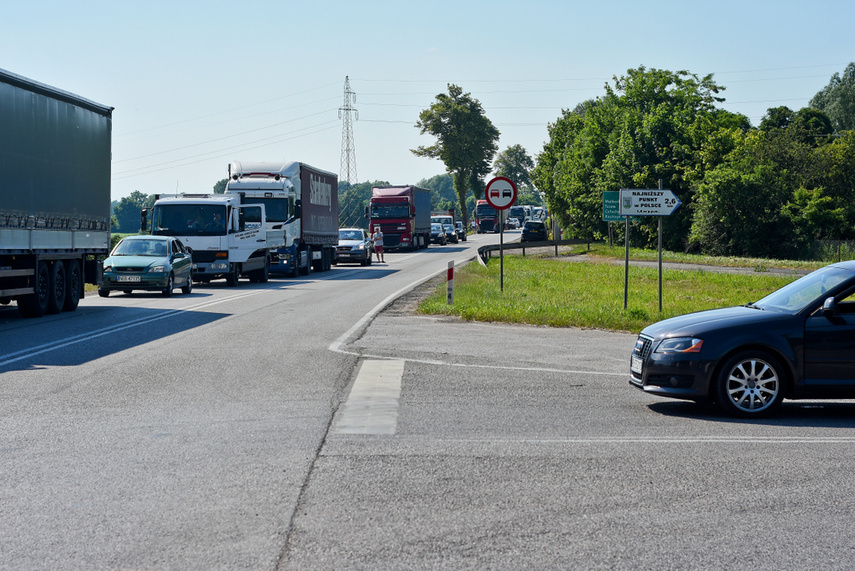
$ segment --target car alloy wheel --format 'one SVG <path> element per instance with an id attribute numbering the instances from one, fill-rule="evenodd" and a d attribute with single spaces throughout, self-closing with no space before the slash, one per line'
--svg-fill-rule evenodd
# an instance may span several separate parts
<path id="1" fill-rule="evenodd" d="M 166 287 L 163 289 L 162 294 L 165 297 L 171 297 L 174 289 L 174 277 L 172 273 L 170 273 L 167 283 Z"/>
<path id="2" fill-rule="evenodd" d="M 729 359 L 721 369 L 717 386 L 719 404 L 730 414 L 745 417 L 759 417 L 769 414 L 780 405 L 783 399 L 784 387 L 783 369 L 776 359 L 767 353 L 759 351 L 751 351 L 738 354 Z"/>

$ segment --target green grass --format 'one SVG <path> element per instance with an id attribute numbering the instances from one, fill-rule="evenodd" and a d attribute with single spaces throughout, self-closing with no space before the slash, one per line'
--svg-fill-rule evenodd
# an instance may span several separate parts
<path id="1" fill-rule="evenodd" d="M 719 266 L 752 268 L 759 272 L 766 271 L 771 268 L 796 269 L 804 269 L 811 270 L 820 268 L 830 263 L 823 261 L 801 261 L 735 257 L 719 257 L 663 251 L 663 262 L 670 262 L 699 264 Z M 625 259 L 625 249 L 623 245 L 616 245 L 610 248 L 607 244 L 593 243 L 589 252 L 585 245 L 576 245 L 562 252 L 558 255 L 571 255 L 586 254 L 592 257 L 606 259 Z M 638 260 L 653 261 L 658 260 L 658 251 L 636 248 L 630 248 L 630 260 Z"/>
<path id="2" fill-rule="evenodd" d="M 500 263 L 494 258 L 486 268 L 477 263 L 471 263 L 455 272 L 454 305 L 446 304 L 446 287 L 443 283 L 421 304 L 420 313 L 455 315 L 467 320 L 503 322 L 562 327 L 568 326 L 637 332 L 650 323 L 669 317 L 706 309 L 747 304 L 796 279 L 799 275 L 779 275 L 766 273 L 728 274 L 706 271 L 663 270 L 663 313 L 659 313 L 658 292 L 658 270 L 632 267 L 629 272 L 628 305 L 624 310 L 624 266 L 602 262 L 571 262 L 528 256 L 504 256 L 504 291 L 500 291 Z"/>

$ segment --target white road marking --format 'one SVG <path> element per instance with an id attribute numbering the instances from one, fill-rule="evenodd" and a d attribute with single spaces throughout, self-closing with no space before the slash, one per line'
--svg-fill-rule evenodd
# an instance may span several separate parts
<path id="1" fill-rule="evenodd" d="M 333 425 L 332 432 L 340 434 L 363 434 L 394 435 L 397 427 L 398 406 L 405 360 L 364 360 L 347 400 L 339 411 Z"/>

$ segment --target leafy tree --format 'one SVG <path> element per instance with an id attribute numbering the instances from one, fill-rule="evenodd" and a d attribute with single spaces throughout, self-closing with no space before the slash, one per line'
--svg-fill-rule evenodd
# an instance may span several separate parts
<path id="1" fill-rule="evenodd" d="M 213 185 L 213 192 L 216 194 L 222 194 L 225 192 L 225 188 L 228 181 L 227 177 L 226 179 L 222 179 Z"/>
<path id="2" fill-rule="evenodd" d="M 535 165 L 533 160 L 521 145 L 517 144 L 509 147 L 498 154 L 494 163 L 494 173 L 498 176 L 505 177 L 513 181 L 517 187 L 519 193 L 523 188 L 532 186 L 530 174 Z"/>
<path id="3" fill-rule="evenodd" d="M 134 190 L 130 195 L 119 200 L 113 209 L 113 216 L 117 224 L 111 231 L 125 233 L 137 233 L 140 229 L 140 216 L 142 208 L 153 206 L 155 198 L 154 195 L 147 195 L 138 190 Z"/>
<path id="4" fill-rule="evenodd" d="M 464 225 L 468 225 L 467 194 L 469 190 L 476 194 L 484 189 L 481 178 L 490 172 L 489 166 L 496 151 L 499 132 L 485 114 L 480 102 L 456 85 L 448 84 L 448 94 L 443 93 L 436 95 L 436 100 L 429 108 L 422 111 L 416 124 L 422 134 L 429 134 L 437 138 L 435 145 L 421 146 L 411 151 L 416 155 L 441 160 L 453 178 L 458 201 L 459 209 L 462 213 Z"/>
<path id="5" fill-rule="evenodd" d="M 705 170 L 728 151 L 731 130 L 747 130 L 750 125 L 746 117 L 714 108 L 723 99 L 717 95 L 724 89 L 714 82 L 711 75 L 701 78 L 686 71 L 673 72 L 642 67 L 628 70 L 625 76 L 614 78 L 614 87 L 607 85 L 604 97 L 584 103 L 571 112 L 565 110 L 557 122 L 550 126 L 550 139 L 540 156 L 532 178 L 540 191 L 544 192 L 551 211 L 572 237 L 605 236 L 606 226 L 602 219 L 602 192 L 625 188 L 656 188 L 661 179 L 664 188 L 672 189 L 683 203 L 683 207 L 665 220 L 665 248 L 686 249 L 694 195 L 693 185 L 703 178 Z M 639 223 L 642 245 L 656 244 L 657 221 L 651 218 Z"/>
<path id="6" fill-rule="evenodd" d="M 823 111 L 828 115 L 835 132 L 840 133 L 847 130 L 855 130 L 855 61 L 847 65 L 842 76 L 835 72 L 828 85 L 815 95 L 810 101 L 810 107 Z"/>

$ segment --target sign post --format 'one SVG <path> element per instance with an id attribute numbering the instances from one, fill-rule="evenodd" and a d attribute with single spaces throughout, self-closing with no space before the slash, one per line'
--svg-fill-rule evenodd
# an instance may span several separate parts
<path id="1" fill-rule="evenodd" d="M 503 291 L 503 254 L 504 210 L 508 209 L 516 201 L 517 195 L 517 189 L 513 181 L 505 177 L 494 177 L 487 185 L 485 189 L 485 198 L 490 206 L 499 211 L 498 222 L 500 226 L 500 291 Z"/>
<path id="2" fill-rule="evenodd" d="M 625 247 L 625 284 L 624 309 L 627 309 L 628 297 L 629 245 L 629 216 L 659 216 L 658 227 L 659 290 L 659 311 L 662 312 L 662 217 L 671 215 L 682 203 L 671 190 L 662 189 L 662 183 L 660 179 L 658 189 L 620 189 L 620 215 L 626 217 Z"/>
<path id="3" fill-rule="evenodd" d="M 454 293 L 454 279 L 453 275 L 454 271 L 454 261 L 452 260 L 448 262 L 447 271 L 447 305 L 453 305 Z"/>

